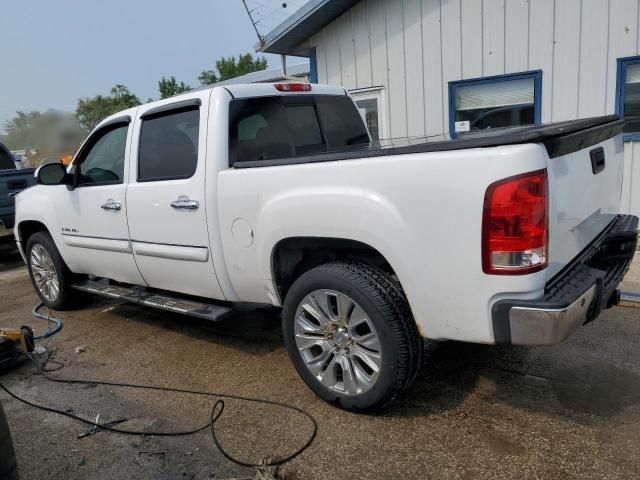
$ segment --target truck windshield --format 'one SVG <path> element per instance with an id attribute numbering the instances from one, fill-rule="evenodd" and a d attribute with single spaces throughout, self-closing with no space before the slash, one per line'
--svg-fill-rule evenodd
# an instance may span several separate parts
<path id="1" fill-rule="evenodd" d="M 281 159 L 340 150 L 357 145 L 368 144 L 370 140 L 365 125 L 352 100 L 348 96 L 308 95 L 261 97 L 233 100 L 230 106 L 229 151 L 230 165 L 239 162 Z"/>

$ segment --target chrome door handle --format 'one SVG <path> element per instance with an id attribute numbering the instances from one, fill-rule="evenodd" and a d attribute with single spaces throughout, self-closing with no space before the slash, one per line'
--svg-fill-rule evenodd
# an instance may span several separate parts
<path id="1" fill-rule="evenodd" d="M 108 200 L 108 201 L 100 207 L 104 210 L 116 211 L 120 211 L 121 209 L 121 203 L 113 201 L 114 200 Z"/>
<path id="2" fill-rule="evenodd" d="M 195 200 L 191 200 L 187 198 L 182 198 L 182 197 L 177 200 L 170 203 L 171 206 L 176 209 L 181 209 L 194 210 L 199 208 L 199 202 Z"/>

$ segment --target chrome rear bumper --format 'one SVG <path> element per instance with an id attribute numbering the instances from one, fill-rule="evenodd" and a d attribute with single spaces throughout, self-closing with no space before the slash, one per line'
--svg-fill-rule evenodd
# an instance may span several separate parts
<path id="1" fill-rule="evenodd" d="M 638 217 L 620 215 L 601 236 L 597 239 L 570 264 L 547 284 L 544 297 L 538 300 L 529 301 L 517 300 L 501 300 L 492 306 L 492 315 L 495 343 L 529 345 L 547 345 L 559 343 L 569 336 L 578 327 L 595 319 L 602 310 L 616 304 L 618 297 L 616 289 L 628 269 L 636 249 L 638 232 Z"/>

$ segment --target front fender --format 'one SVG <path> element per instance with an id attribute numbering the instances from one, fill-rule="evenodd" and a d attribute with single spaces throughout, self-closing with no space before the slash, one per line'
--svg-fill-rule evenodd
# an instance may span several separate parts
<path id="1" fill-rule="evenodd" d="M 30 221 L 34 221 L 43 224 L 50 234 L 63 258 L 66 261 L 65 249 L 62 240 L 59 225 L 59 220 L 53 203 L 49 194 L 48 189 L 55 188 L 67 188 L 64 186 L 46 187 L 42 186 L 34 186 L 16 196 L 15 200 L 16 218 L 14 232 L 17 241 L 22 243 L 20 236 L 20 225 L 25 222 Z"/>

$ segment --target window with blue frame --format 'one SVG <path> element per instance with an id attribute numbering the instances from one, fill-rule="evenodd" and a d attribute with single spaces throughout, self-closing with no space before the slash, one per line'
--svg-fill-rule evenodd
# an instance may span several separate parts
<path id="1" fill-rule="evenodd" d="M 453 138 L 462 133 L 487 129 L 536 124 L 541 124 L 541 104 L 542 70 L 449 82 L 449 126 L 450 134 Z"/>
<path id="2" fill-rule="evenodd" d="M 627 119 L 623 131 L 625 140 L 629 140 L 640 141 L 640 57 L 630 57 L 618 59 L 617 87 L 616 104 L 616 112 L 620 118 Z"/>

